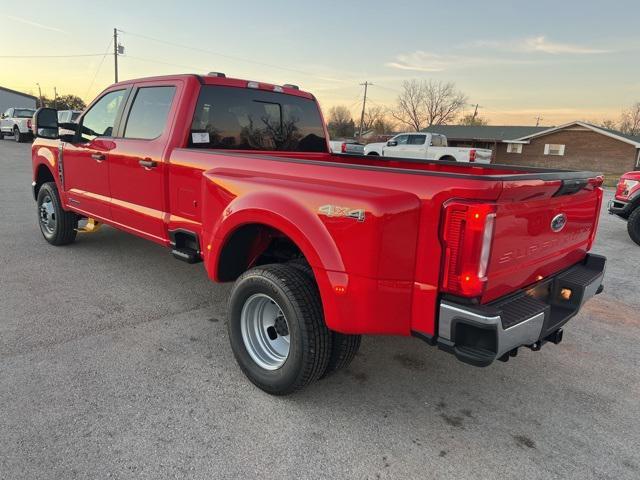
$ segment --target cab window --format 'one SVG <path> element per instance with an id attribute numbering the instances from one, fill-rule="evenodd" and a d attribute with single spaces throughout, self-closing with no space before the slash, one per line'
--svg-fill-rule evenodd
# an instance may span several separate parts
<path id="1" fill-rule="evenodd" d="M 408 141 L 409 135 L 400 135 L 396 137 L 395 136 L 394 141 L 399 145 L 404 145 L 408 143 Z"/>
<path id="2" fill-rule="evenodd" d="M 424 145 L 424 144 L 426 140 L 426 135 L 412 135 L 408 137 L 410 138 L 408 143 L 412 145 Z"/>
<path id="3" fill-rule="evenodd" d="M 106 94 L 87 111 L 82 120 L 82 140 L 88 142 L 98 137 L 110 137 L 114 134 L 113 129 L 125 95 L 125 90 L 117 90 Z"/>
<path id="4" fill-rule="evenodd" d="M 191 127 L 188 148 L 195 148 L 311 152 L 327 152 L 324 128 L 316 102 L 311 99 L 275 92 L 271 92 L 257 89 L 207 85 L 202 88 L 195 111 Z"/>
<path id="5" fill-rule="evenodd" d="M 173 86 L 141 87 L 137 92 L 129 114 L 124 134 L 124 138 L 149 139 L 153 139 L 159 137 L 164 131 L 176 88 Z"/>

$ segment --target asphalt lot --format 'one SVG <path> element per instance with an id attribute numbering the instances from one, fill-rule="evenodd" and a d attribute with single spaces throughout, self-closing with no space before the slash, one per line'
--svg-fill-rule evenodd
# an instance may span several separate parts
<path id="1" fill-rule="evenodd" d="M 640 477 L 640 281 L 640 249 L 628 237 L 625 223 L 602 212 L 596 252 L 609 256 L 605 293 L 592 300 L 566 328 L 563 344 L 546 346 L 540 352 L 522 351 L 516 359 L 480 370 L 457 362 L 453 357 L 412 338 L 367 338 L 351 368 L 288 398 L 274 398 L 253 387 L 238 369 L 228 345 L 224 320 L 229 287 L 210 284 L 202 267 L 175 261 L 164 248 L 109 228 L 83 236 L 71 247 L 50 247 L 39 234 L 30 187 L 30 145 L 0 140 L 0 305 L 0 479 L 159 478 L 447 478 L 636 479 Z"/>

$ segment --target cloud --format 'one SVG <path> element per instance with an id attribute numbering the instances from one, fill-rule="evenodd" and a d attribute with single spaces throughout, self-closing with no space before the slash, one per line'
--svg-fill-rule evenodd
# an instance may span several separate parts
<path id="1" fill-rule="evenodd" d="M 461 45 L 457 48 L 476 48 L 503 51 L 504 52 L 515 52 L 544 53 L 554 55 L 564 54 L 571 55 L 587 55 L 608 53 L 612 50 L 594 48 L 572 44 L 554 42 L 549 40 L 543 35 L 532 37 L 528 37 L 523 39 L 502 41 L 481 39 Z"/>
<path id="2" fill-rule="evenodd" d="M 563 54 L 584 55 L 609 53 L 610 50 L 590 48 L 576 45 L 551 42 L 547 40 L 545 36 L 539 36 L 537 37 L 527 38 L 522 46 L 524 51 L 535 52 L 541 52 L 554 55 Z"/>
<path id="3" fill-rule="evenodd" d="M 398 54 L 393 61 L 385 63 L 385 66 L 401 70 L 406 70 L 424 72 L 439 72 L 452 69 L 461 69 L 471 67 L 477 67 L 512 64 L 520 64 L 529 63 L 527 60 L 492 57 L 469 56 L 457 55 L 443 55 L 419 50 L 410 53 Z"/>
<path id="4" fill-rule="evenodd" d="M 58 28 L 46 25 L 22 18 L 9 15 L 4 16 L 10 20 L 28 25 L 38 28 L 42 29 L 56 32 L 61 33 L 68 34 L 69 32 Z"/>

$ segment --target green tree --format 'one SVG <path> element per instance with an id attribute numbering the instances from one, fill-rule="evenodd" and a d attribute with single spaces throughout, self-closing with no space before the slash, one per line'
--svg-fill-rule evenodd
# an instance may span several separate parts
<path id="1" fill-rule="evenodd" d="M 58 110 L 84 110 L 86 106 L 85 102 L 79 97 L 75 95 L 71 94 L 59 96 L 54 100 L 43 96 L 43 101 L 45 106 L 51 108 L 55 108 Z"/>

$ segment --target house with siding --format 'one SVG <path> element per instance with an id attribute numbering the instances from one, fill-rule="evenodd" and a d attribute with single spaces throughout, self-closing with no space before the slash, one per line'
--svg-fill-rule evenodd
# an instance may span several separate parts
<path id="1" fill-rule="evenodd" d="M 457 126 L 432 126 L 424 131 L 443 134 L 447 137 L 451 146 L 461 146 L 493 149 L 493 163 L 544 167 L 591 170 L 604 173 L 608 184 L 613 184 L 623 172 L 640 168 L 640 136 L 629 135 L 580 121 L 576 121 L 555 127 Z"/>

